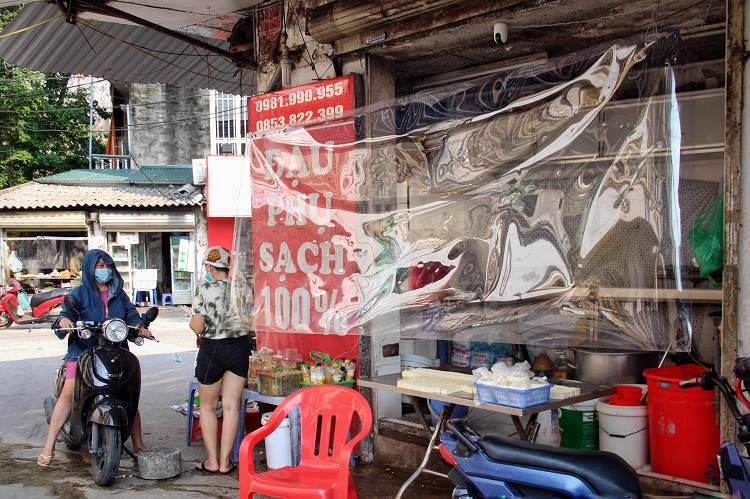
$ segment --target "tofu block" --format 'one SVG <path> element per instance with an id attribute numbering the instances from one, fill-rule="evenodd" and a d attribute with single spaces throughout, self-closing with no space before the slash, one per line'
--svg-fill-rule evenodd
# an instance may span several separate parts
<path id="1" fill-rule="evenodd" d="M 559 400 L 580 395 L 580 388 L 575 387 L 571 387 L 559 385 L 552 385 L 550 392 L 550 399 Z"/>

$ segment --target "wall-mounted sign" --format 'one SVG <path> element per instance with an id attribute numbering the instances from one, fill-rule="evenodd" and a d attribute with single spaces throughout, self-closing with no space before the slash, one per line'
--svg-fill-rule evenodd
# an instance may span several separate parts
<path id="1" fill-rule="evenodd" d="M 345 112 L 354 108 L 354 74 L 342 77 L 326 80 L 255 96 L 249 98 L 249 120 L 248 124 L 249 132 L 260 132 L 277 128 L 298 127 L 330 120 L 342 117 Z"/>
<path id="2" fill-rule="evenodd" d="M 257 31 L 256 29 L 258 44 L 258 62 L 261 64 L 275 59 L 279 39 L 282 29 L 282 20 L 283 12 L 282 3 L 277 1 L 263 7 L 258 7 L 257 16 Z"/>
<path id="3" fill-rule="evenodd" d="M 132 245 L 139 244 L 139 232 L 117 232 L 117 244 L 126 245 Z"/>
<path id="4" fill-rule="evenodd" d="M 212 155 L 206 157 L 207 179 L 207 217 L 247 217 L 251 215 L 251 200 L 252 194 L 250 176 L 249 158 L 245 156 L 234 156 L 226 155 L 216 156 Z"/>

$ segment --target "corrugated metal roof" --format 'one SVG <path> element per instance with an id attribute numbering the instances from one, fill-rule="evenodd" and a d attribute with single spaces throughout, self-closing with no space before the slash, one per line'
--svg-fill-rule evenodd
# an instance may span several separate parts
<path id="1" fill-rule="evenodd" d="M 203 203 L 204 197 L 202 189 L 189 184 L 181 187 L 157 186 L 153 187 L 137 186 L 101 186 L 45 184 L 32 181 L 0 191 L 0 210 L 11 209 L 67 208 L 90 207 L 109 207 L 132 208 L 195 206 Z"/>
<path id="2" fill-rule="evenodd" d="M 192 183 L 193 179 L 192 167 L 176 166 L 157 167 L 153 166 L 144 166 L 139 169 L 114 169 L 110 170 L 94 169 L 78 169 L 36 179 L 34 181 L 45 184 L 100 184 L 104 183 L 111 184 L 143 184 L 147 185 L 160 184 L 170 184 L 179 185 Z"/>
<path id="3" fill-rule="evenodd" d="M 255 71 L 238 69 L 231 61 L 174 38 L 140 26 L 97 21 L 93 23 L 100 32 L 83 22 L 73 25 L 66 23 L 56 6 L 41 1 L 26 5 L 2 33 L 12 33 L 31 26 L 36 27 L 5 38 L 0 38 L 0 52 L 2 59 L 23 67 L 45 72 L 60 72 L 96 76 L 112 81 L 171 84 L 188 88 L 206 88 L 237 95 L 250 95 L 255 93 Z M 227 41 L 203 38 L 207 43 L 229 50 Z"/>

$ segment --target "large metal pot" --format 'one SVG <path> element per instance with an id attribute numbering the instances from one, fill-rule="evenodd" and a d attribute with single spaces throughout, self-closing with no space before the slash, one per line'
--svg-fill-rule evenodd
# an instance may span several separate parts
<path id="1" fill-rule="evenodd" d="M 574 347 L 575 359 L 576 379 L 590 384 L 611 386 L 616 384 L 635 383 L 646 383 L 642 373 L 646 369 L 658 366 L 659 352 L 653 351 L 641 351 L 608 349 L 593 347 Z"/>

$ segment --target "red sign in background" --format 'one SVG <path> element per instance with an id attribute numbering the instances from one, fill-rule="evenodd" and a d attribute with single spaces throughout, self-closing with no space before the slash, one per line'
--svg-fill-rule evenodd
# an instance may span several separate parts
<path id="1" fill-rule="evenodd" d="M 249 102 L 249 129 L 261 132 L 277 128 L 306 126 L 304 129 L 254 138 L 251 145 L 253 190 L 252 231 L 255 289 L 256 329 L 259 346 L 267 346 L 274 349 L 295 348 L 306 356 L 312 351 L 326 352 L 334 358 L 358 358 L 358 329 L 347 330 L 337 311 L 357 301 L 346 284 L 357 271 L 356 263 L 349 259 L 346 246 L 353 233 L 345 221 L 356 213 L 356 196 L 352 189 L 354 172 L 343 169 L 351 148 L 333 146 L 353 143 L 355 136 L 352 120 L 343 120 L 316 127 L 316 123 L 333 121 L 354 108 L 354 76 L 346 76 L 252 97 Z"/>

